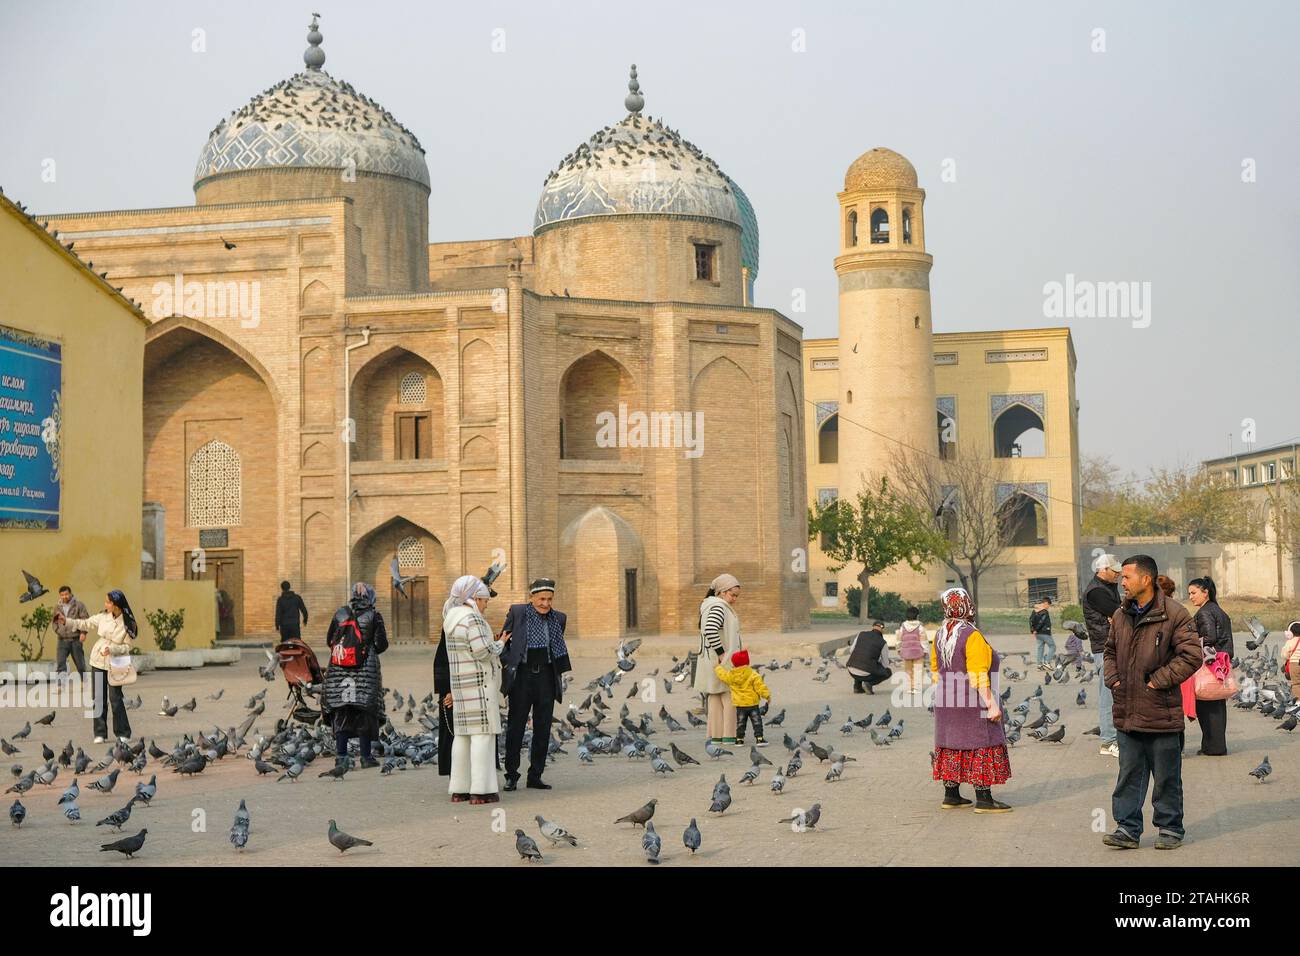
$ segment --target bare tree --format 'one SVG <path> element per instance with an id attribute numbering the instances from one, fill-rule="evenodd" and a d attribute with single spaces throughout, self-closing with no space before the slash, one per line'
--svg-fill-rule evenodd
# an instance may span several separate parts
<path id="1" fill-rule="evenodd" d="M 988 452 L 965 441 L 952 457 L 943 460 L 901 446 L 895 456 L 891 473 L 899 496 L 914 507 L 924 510 L 942 531 L 946 546 L 938 556 L 956 575 L 979 611 L 979 585 L 981 577 L 998 564 L 1027 523 L 1027 508 L 1007 507 L 1012 499 L 999 503 L 997 499 L 998 486 L 1011 483 L 1008 460 L 993 458 Z"/>

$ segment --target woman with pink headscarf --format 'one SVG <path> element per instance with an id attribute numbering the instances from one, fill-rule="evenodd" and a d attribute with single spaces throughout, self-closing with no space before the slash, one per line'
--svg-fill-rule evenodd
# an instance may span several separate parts
<path id="1" fill-rule="evenodd" d="M 932 760 L 932 778 L 944 782 L 942 809 L 965 808 L 973 803 L 960 795 L 960 784 L 969 783 L 975 787 L 975 813 L 1008 813 L 1012 807 L 993 798 L 990 788 L 1009 779 L 1011 774 L 999 698 L 995 686 L 999 657 L 973 623 L 975 608 L 966 590 L 952 587 L 941 596 L 945 619 L 937 628 L 931 650 L 931 669 L 934 680 L 935 745 Z"/>

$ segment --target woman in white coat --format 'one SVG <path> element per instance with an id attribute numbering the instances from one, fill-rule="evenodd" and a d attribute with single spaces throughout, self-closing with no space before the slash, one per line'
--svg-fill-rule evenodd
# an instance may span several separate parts
<path id="1" fill-rule="evenodd" d="M 740 582 L 732 574 L 722 574 L 713 580 L 708 594 L 700 606 L 700 645 L 697 655 L 694 689 L 706 697 L 708 738 L 717 743 L 732 744 L 736 742 L 737 714 L 728 685 L 717 678 L 714 669 L 718 664 L 729 668 L 732 654 L 742 648 L 739 619 L 735 609 L 740 593 Z"/>
<path id="2" fill-rule="evenodd" d="M 108 731 L 107 711 L 111 708 L 114 734 L 121 740 L 128 741 L 132 735 L 122 687 L 109 684 L 110 657 L 129 657 L 132 645 L 138 634 L 138 626 L 125 595 L 119 590 L 111 590 L 105 598 L 104 612 L 82 619 L 64 618 L 62 614 L 56 614 L 55 623 L 65 624 L 75 629 L 96 634 L 98 638 L 88 656 L 93 682 L 93 724 L 96 744 L 105 742 Z"/>
<path id="3" fill-rule="evenodd" d="M 494 635 L 482 614 L 490 598 L 490 590 L 478 576 L 466 575 L 457 579 L 443 608 L 443 634 L 447 645 L 454 726 L 449 792 L 452 802 L 493 803 L 499 800 L 497 773 L 495 765 L 496 736 L 502 731 L 499 706 L 501 671 L 499 659 L 506 644 L 501 635 Z"/>

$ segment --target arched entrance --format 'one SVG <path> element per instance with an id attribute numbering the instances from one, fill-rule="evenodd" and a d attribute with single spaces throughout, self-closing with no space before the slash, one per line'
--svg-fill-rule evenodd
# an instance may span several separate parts
<path id="1" fill-rule="evenodd" d="M 278 500 L 278 391 L 266 370 L 248 351 L 218 331 L 190 318 L 172 317 L 150 328 L 145 347 L 143 392 L 144 498 L 163 507 L 163 547 L 156 557 L 158 577 L 212 581 L 216 590 L 218 637 L 227 638 L 274 630 L 281 515 Z"/>
<path id="2" fill-rule="evenodd" d="M 442 544 L 433 533 L 402 516 L 395 516 L 361 537 L 353 547 L 352 569 L 355 579 L 371 584 L 376 593 L 376 605 L 384 617 L 390 640 L 410 642 L 430 641 L 436 637 L 440 620 L 441 597 L 448 591 L 445 551 Z M 394 583 L 392 569 L 394 558 L 398 564 L 401 588 Z"/>
<path id="3" fill-rule="evenodd" d="M 652 590 L 646 578 L 643 543 L 629 523 L 605 506 L 595 506 L 577 517 L 566 528 L 560 538 L 560 580 L 572 588 L 559 604 L 569 617 L 565 633 L 578 637 L 622 637 L 649 627 L 656 618 Z"/>

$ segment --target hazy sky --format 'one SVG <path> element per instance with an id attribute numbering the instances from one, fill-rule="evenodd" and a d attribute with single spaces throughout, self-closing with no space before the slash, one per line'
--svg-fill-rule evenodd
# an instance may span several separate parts
<path id="1" fill-rule="evenodd" d="M 912 159 L 924 188 L 936 332 L 1070 324 L 1078 357 L 1082 453 L 1108 455 L 1127 470 L 1198 460 L 1242 448 L 1241 420 L 1254 418 L 1263 445 L 1300 438 L 1297 362 L 1300 241 L 1299 3 L 847 3 L 330 3 L 21 3 L 0 0 L 0 186 L 39 212 L 190 205 L 195 161 L 213 125 L 256 93 L 302 68 L 310 13 L 320 12 L 327 71 L 378 100 L 422 140 L 431 172 L 430 237 L 432 241 L 527 234 L 543 179 L 559 159 L 598 128 L 622 118 L 628 63 L 637 62 L 647 108 L 713 156 L 757 207 L 762 245 L 757 303 L 782 310 L 815 338 L 836 333 L 837 193 L 851 160 L 873 145 L 889 146 Z M 1149 315 L 1055 319 L 1044 316 L 1044 285 L 1078 281 L 1150 283 Z M 40 181 L 45 158 L 57 160 L 57 182 Z M 807 312 L 791 309 L 797 289 L 807 290 Z M 206 52 L 193 52 L 195 29 L 204 30 Z M 1242 182 L 1246 160 L 1256 181 Z"/>

